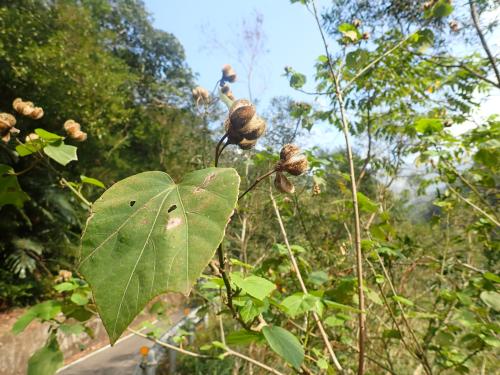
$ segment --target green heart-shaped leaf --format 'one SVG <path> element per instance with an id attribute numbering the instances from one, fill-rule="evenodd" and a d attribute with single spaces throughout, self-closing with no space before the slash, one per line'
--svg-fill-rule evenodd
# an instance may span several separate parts
<path id="1" fill-rule="evenodd" d="M 92 288 L 96 305 L 111 342 L 115 342 L 134 318 L 152 298 L 166 291 L 173 291 L 188 294 L 193 284 L 213 256 L 224 235 L 225 229 L 237 201 L 240 178 L 233 168 L 209 168 L 189 173 L 180 184 L 176 184 L 165 172 L 144 172 L 116 183 L 95 202 L 82 241 L 80 270 Z"/>

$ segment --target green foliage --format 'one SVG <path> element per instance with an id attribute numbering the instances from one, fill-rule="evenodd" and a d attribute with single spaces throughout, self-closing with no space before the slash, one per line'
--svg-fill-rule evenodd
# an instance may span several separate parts
<path id="1" fill-rule="evenodd" d="M 47 375 L 55 374 L 58 369 L 63 366 L 63 353 L 60 351 L 58 343 L 55 335 L 51 335 L 46 345 L 37 351 L 29 360 L 28 364 L 28 368 L 27 375 L 38 375 L 42 374 Z"/>
<path id="2" fill-rule="evenodd" d="M 133 319 L 154 296 L 166 291 L 176 291 L 188 294 L 194 282 L 213 256 L 216 248 L 222 240 L 227 222 L 235 206 L 239 187 L 239 177 L 234 169 L 209 168 L 187 174 L 180 184 L 175 184 L 171 177 L 162 172 L 145 172 L 116 183 L 101 196 L 92 207 L 92 214 L 83 237 L 80 270 L 93 289 L 95 301 L 111 341 L 115 342 Z M 249 293 L 253 293 L 261 284 L 252 279 L 243 281 Z M 117 272 L 109 273 L 111 267 Z"/>
<path id="3" fill-rule="evenodd" d="M 280 327 L 274 326 L 266 326 L 261 330 L 270 347 L 279 355 L 294 367 L 298 369 L 304 360 L 304 350 L 296 337 L 288 331 Z"/>

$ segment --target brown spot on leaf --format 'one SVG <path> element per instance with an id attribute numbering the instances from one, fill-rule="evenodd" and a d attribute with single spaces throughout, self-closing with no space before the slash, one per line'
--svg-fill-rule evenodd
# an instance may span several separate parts
<path id="1" fill-rule="evenodd" d="M 211 173 L 205 178 L 201 185 L 196 188 L 193 192 L 196 193 L 198 193 L 205 189 L 208 185 L 216 176 L 216 174 L 215 173 Z"/>
<path id="2" fill-rule="evenodd" d="M 166 228 L 168 230 L 172 229 L 180 225 L 182 222 L 181 218 L 176 217 L 178 218 L 173 218 L 169 219 L 167 223 Z"/>

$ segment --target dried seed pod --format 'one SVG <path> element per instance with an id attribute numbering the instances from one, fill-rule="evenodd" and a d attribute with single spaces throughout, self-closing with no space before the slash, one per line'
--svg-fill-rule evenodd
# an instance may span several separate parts
<path id="1" fill-rule="evenodd" d="M 281 161 L 278 166 L 278 170 L 285 171 L 291 174 L 296 176 L 300 175 L 304 173 L 308 170 L 308 163 L 307 156 L 302 154 L 298 154 L 291 157 L 285 161 Z"/>
<path id="2" fill-rule="evenodd" d="M 360 20 L 356 18 L 357 19 L 354 19 L 352 23 L 356 28 L 361 26 L 362 23 L 361 20 Z"/>
<path id="3" fill-rule="evenodd" d="M 295 192 L 295 188 L 293 184 L 287 178 L 283 173 L 279 172 L 277 172 L 275 177 L 274 184 L 278 191 L 285 193 L 293 194 Z"/>
<path id="4" fill-rule="evenodd" d="M 229 85 L 225 84 L 221 87 L 221 92 L 231 100 L 235 100 L 235 98 L 231 90 Z"/>
<path id="5" fill-rule="evenodd" d="M 453 125 L 453 121 L 450 119 L 445 119 L 443 122 L 443 126 L 446 127 L 451 127 Z"/>
<path id="6" fill-rule="evenodd" d="M 456 32 L 455 33 L 459 31 L 459 24 L 456 20 L 452 20 L 449 22 L 449 26 L 452 32 Z"/>
<path id="7" fill-rule="evenodd" d="M 82 142 L 86 140 L 87 138 L 87 133 L 84 132 L 80 130 L 78 130 L 71 134 L 70 135 L 71 138 L 78 142 Z"/>
<path id="8" fill-rule="evenodd" d="M 39 136 L 35 133 L 32 133 L 28 134 L 25 138 L 25 142 L 27 143 L 35 141 L 39 139 Z"/>
<path id="9" fill-rule="evenodd" d="M 300 148 L 296 145 L 292 144 L 285 144 L 282 148 L 280 154 L 280 159 L 284 161 L 288 160 L 291 157 L 299 153 L 300 152 Z"/>
<path id="10" fill-rule="evenodd" d="M 76 132 L 81 130 L 81 128 L 80 124 L 71 119 L 69 120 L 67 120 L 64 124 L 64 129 L 70 136 Z"/>
<path id="11" fill-rule="evenodd" d="M 248 150 L 256 146 L 257 139 L 252 140 L 244 138 L 238 143 L 238 145 L 239 147 L 244 150 Z"/>
<path id="12" fill-rule="evenodd" d="M 15 117 L 8 113 L 0 113 L 0 130 L 7 128 L 9 128 L 9 129 L 15 126 L 16 122 L 16 121 Z"/>
<path id="13" fill-rule="evenodd" d="M 256 109 L 254 105 L 249 101 L 245 99 L 240 99 L 235 101 L 231 107 L 229 111 L 229 118 L 232 126 L 236 131 L 242 128 L 253 118 L 256 113 Z"/>
<path id="14" fill-rule="evenodd" d="M 236 81 L 237 77 L 237 75 L 235 71 L 230 64 L 225 64 L 222 68 L 222 80 L 228 82 L 232 83 Z"/>
<path id="15" fill-rule="evenodd" d="M 368 32 L 363 32 L 362 37 L 363 40 L 368 40 L 370 37 L 370 33 Z"/>
<path id="16" fill-rule="evenodd" d="M 21 98 L 16 98 L 13 102 L 13 107 L 16 112 L 21 113 L 22 110 L 23 102 Z"/>
<path id="17" fill-rule="evenodd" d="M 192 91 L 193 98 L 195 99 L 197 105 L 198 105 L 200 101 L 206 104 L 209 103 L 210 99 L 210 95 L 207 89 L 204 88 L 200 86 L 196 86 Z"/>
<path id="18" fill-rule="evenodd" d="M 43 117 L 44 113 L 43 109 L 40 107 L 35 107 L 31 113 L 30 116 L 32 119 L 37 120 Z"/>
<path id="19" fill-rule="evenodd" d="M 225 118 L 224 125 L 225 131 L 228 137 L 228 143 L 231 144 L 239 144 L 239 142 L 243 140 L 244 137 L 237 131 L 232 127 L 231 128 L 231 123 L 229 118 Z"/>
<path id="20" fill-rule="evenodd" d="M 266 129 L 266 123 L 263 119 L 258 116 L 254 116 L 248 123 L 239 130 L 239 133 L 245 138 L 252 140 L 256 140 L 262 136 Z"/>

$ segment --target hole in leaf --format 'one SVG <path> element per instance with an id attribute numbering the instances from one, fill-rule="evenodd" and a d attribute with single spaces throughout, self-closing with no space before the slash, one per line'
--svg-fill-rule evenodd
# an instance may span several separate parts
<path id="1" fill-rule="evenodd" d="M 134 200 L 133 200 L 129 202 L 130 207 L 133 207 L 135 205 L 136 201 Z"/>
<path id="2" fill-rule="evenodd" d="M 169 208 L 167 212 L 169 213 L 173 211 L 178 207 L 174 204 L 175 205 L 173 205 Z"/>

